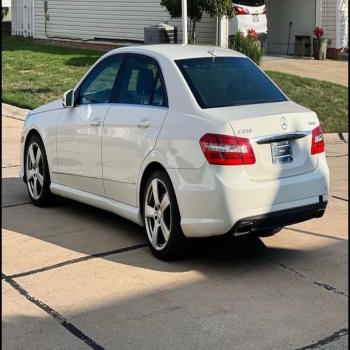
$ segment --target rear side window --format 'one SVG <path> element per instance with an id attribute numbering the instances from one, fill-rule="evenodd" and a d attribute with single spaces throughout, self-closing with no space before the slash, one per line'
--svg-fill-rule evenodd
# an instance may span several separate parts
<path id="1" fill-rule="evenodd" d="M 139 55 L 134 55 L 127 58 L 127 63 L 123 70 L 123 74 L 118 84 L 118 97 L 117 99 L 119 103 L 145 105 L 167 106 L 167 101 L 165 89 L 160 70 L 156 62 L 150 57 Z"/>
<path id="2" fill-rule="evenodd" d="M 255 7 L 259 7 L 264 5 L 265 1 L 263 0 L 234 0 L 233 3 L 239 5 Z"/>
<path id="3" fill-rule="evenodd" d="M 273 83 L 270 79 L 263 74 L 258 67 L 247 58 L 241 57 L 217 57 L 215 58 L 201 58 L 180 60 L 176 61 L 190 88 L 199 105 L 203 108 L 209 108 L 244 105 L 286 101 L 287 99 Z"/>

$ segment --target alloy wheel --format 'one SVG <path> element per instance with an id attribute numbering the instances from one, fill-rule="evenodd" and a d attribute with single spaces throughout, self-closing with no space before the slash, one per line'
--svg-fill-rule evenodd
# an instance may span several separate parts
<path id="1" fill-rule="evenodd" d="M 27 152 L 26 163 L 26 176 L 28 189 L 33 199 L 35 200 L 39 199 L 43 190 L 44 180 L 43 157 L 39 145 L 36 143 L 31 143 L 29 147 Z"/>
<path id="2" fill-rule="evenodd" d="M 170 236 L 172 220 L 170 199 L 169 194 L 165 185 L 159 178 L 154 178 L 150 183 L 147 189 L 145 198 L 144 209 L 145 224 L 148 237 L 151 244 L 157 250 L 162 250 L 168 242 Z"/>

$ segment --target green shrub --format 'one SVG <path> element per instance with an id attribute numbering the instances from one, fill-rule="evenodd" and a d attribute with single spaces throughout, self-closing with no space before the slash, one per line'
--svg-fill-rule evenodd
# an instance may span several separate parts
<path id="1" fill-rule="evenodd" d="M 256 64 L 260 65 L 263 55 L 263 49 L 259 41 L 253 38 L 248 36 L 244 36 L 242 32 L 238 32 L 238 33 L 229 37 L 229 49 L 235 50 L 244 54 L 254 61 Z"/>

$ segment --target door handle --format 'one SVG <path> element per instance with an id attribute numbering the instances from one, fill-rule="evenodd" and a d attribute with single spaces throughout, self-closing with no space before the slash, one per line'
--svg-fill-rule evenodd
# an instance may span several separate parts
<path id="1" fill-rule="evenodd" d="M 96 127 L 101 125 L 101 120 L 95 120 L 91 122 L 90 125 Z"/>
<path id="2" fill-rule="evenodd" d="M 138 128 L 143 128 L 145 129 L 150 127 L 151 125 L 150 121 L 148 120 L 143 120 L 137 123 L 137 125 Z"/>

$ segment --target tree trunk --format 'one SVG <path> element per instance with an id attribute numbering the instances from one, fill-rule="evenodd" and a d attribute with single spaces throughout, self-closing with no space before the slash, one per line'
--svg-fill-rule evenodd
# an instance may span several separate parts
<path id="1" fill-rule="evenodd" d="M 193 42 L 191 43 L 195 44 L 196 40 L 196 22 L 197 21 L 193 20 L 192 33 L 192 40 Z"/>

